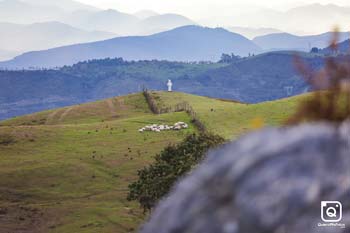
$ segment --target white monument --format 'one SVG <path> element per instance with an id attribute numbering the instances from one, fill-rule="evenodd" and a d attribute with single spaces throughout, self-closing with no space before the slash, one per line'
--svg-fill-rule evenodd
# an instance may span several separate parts
<path id="1" fill-rule="evenodd" d="M 172 88 L 173 84 L 171 80 L 169 79 L 167 83 L 168 88 L 168 92 L 172 92 Z"/>

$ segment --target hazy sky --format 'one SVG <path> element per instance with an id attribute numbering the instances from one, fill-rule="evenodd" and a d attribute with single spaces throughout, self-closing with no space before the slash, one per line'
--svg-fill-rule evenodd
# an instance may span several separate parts
<path id="1" fill-rule="evenodd" d="M 196 18 L 204 18 L 202 14 L 208 14 L 217 15 L 221 12 L 231 11 L 238 8 L 246 11 L 247 6 L 254 7 L 254 6 L 282 10 L 286 10 L 296 6 L 314 3 L 319 3 L 326 4 L 331 3 L 341 5 L 350 5 L 349 0 L 78 0 L 78 1 L 103 8 L 111 8 L 130 13 L 146 9 L 153 10 L 162 13 L 172 12 L 184 14 L 189 17 Z"/>
<path id="2" fill-rule="evenodd" d="M 336 4 L 340 6 L 350 6 L 350 0 L 78 0 L 78 1 L 105 9 L 111 8 L 128 13 L 134 13 L 141 10 L 152 10 L 161 13 L 177 13 L 188 17 L 202 25 L 213 27 L 227 27 L 232 26 L 255 27 L 271 27 L 280 29 L 280 30 L 298 34 L 315 34 L 331 30 L 336 26 L 344 31 L 344 20 L 335 19 L 325 19 L 317 24 L 312 23 L 310 28 L 310 18 L 304 20 L 308 20 L 309 24 L 300 23 L 300 19 L 296 26 L 291 18 L 289 22 L 278 21 L 278 17 L 274 17 L 276 12 L 271 10 L 286 11 L 291 8 L 315 3 L 326 4 Z"/>

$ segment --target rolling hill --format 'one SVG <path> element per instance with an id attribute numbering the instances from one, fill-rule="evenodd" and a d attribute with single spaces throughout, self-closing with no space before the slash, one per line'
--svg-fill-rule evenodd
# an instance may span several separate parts
<path id="1" fill-rule="evenodd" d="M 160 61 L 149 61 L 129 62 L 122 59 L 108 59 L 85 62 L 55 70 L 0 71 L 0 119 L 4 119 L 34 112 L 88 102 L 115 96 L 138 92 L 144 87 L 154 90 L 165 90 L 168 78 L 174 82 L 173 90 L 218 98 L 232 99 L 244 102 L 254 103 L 278 99 L 300 94 L 308 91 L 309 87 L 299 73 L 294 64 L 295 52 L 273 52 L 240 59 L 231 63 L 191 63 Z M 324 57 L 307 53 L 298 53 L 305 63 L 315 70 L 322 69 L 324 62 Z"/>
<path id="2" fill-rule="evenodd" d="M 149 36 L 131 37 L 121 37 L 104 41 L 82 44 L 73 45 L 46 50 L 26 53 L 10 61 L 0 63 L 0 68 L 19 69 L 33 67 L 43 67 L 47 68 L 74 64 L 80 61 L 95 59 L 122 57 L 127 60 L 151 60 L 153 59 L 175 61 L 215 61 L 219 60 L 222 53 L 233 53 L 237 55 L 245 56 L 251 53 L 259 53 L 261 49 L 252 42 L 241 35 L 229 32 L 221 28 L 207 28 L 196 26 L 186 26 Z"/>
<path id="3" fill-rule="evenodd" d="M 137 170 L 149 164 L 155 154 L 170 143 L 177 143 L 188 134 L 197 130 L 192 125 L 185 131 L 172 131 L 140 134 L 138 128 L 154 123 L 173 123 L 179 121 L 191 122 L 189 116 L 183 112 L 154 115 L 150 112 L 142 94 L 135 94 L 126 96 L 104 100 L 98 102 L 47 111 L 13 119 L 0 123 L 0 177 L 0 216 L 0 224 L 5 232 L 17 233 L 29 228 L 37 233 L 63 232 L 85 233 L 92 232 L 117 233 L 134 232 L 146 217 L 138 207 L 137 203 L 126 201 L 127 185 L 136 178 Z M 186 101 L 190 103 L 209 130 L 219 133 L 226 138 L 236 137 L 255 128 L 253 122 L 257 119 L 267 125 L 279 125 L 293 112 L 300 97 L 255 105 L 250 105 L 179 93 L 154 92 L 152 94 L 163 107 Z"/>
<path id="4" fill-rule="evenodd" d="M 253 41 L 255 43 L 263 49 L 267 51 L 278 50 L 290 50 L 303 51 L 307 52 L 311 50 L 311 48 L 315 47 L 320 48 L 324 48 L 328 47 L 333 38 L 333 32 L 328 32 L 319 35 L 305 36 L 298 36 L 286 33 L 278 33 L 261 36 L 254 38 Z M 343 41 L 350 38 L 348 37 L 350 36 L 349 32 L 343 32 L 339 34 L 339 41 Z"/>

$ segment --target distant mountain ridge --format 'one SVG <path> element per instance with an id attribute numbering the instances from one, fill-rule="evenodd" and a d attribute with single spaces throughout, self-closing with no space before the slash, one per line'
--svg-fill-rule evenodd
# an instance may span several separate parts
<path id="1" fill-rule="evenodd" d="M 21 1 L 32 5 L 41 6 L 45 6 L 56 7 L 61 9 L 65 11 L 72 12 L 80 10 L 95 11 L 97 11 L 102 10 L 98 8 L 84 3 L 72 0 L 61 0 L 57 1 L 43 0 L 21 0 Z"/>
<path id="2" fill-rule="evenodd" d="M 160 14 L 154 11 L 148 10 L 142 10 L 140 11 L 139 11 L 133 14 L 135 16 L 141 19 L 145 19 L 151 17 L 159 15 Z"/>
<path id="3" fill-rule="evenodd" d="M 310 51 L 312 47 L 324 48 L 329 46 L 334 36 L 334 32 L 329 32 L 318 35 L 304 36 L 298 36 L 286 33 L 281 33 L 271 34 L 254 38 L 253 41 L 255 43 L 263 49 L 267 51 L 276 50 L 291 50 L 306 51 Z M 348 32 L 342 32 L 338 34 L 339 38 L 339 42 L 344 40 L 349 39 L 350 33 Z"/>
<path id="4" fill-rule="evenodd" d="M 19 51 L 32 51 L 39 50 L 61 46 L 79 43 L 96 41 L 115 37 L 115 35 L 111 33 L 94 31 L 94 32 L 85 31 L 59 22 L 52 22 L 38 23 L 26 25 L 9 23 L 0 23 L 0 30 L 2 34 L 0 38 L 0 50 Z"/>
<path id="5" fill-rule="evenodd" d="M 320 53 L 322 53 L 326 55 L 343 54 L 350 54 L 350 39 L 345 40 L 337 44 L 335 51 L 334 48 L 330 47 L 330 46 L 320 51 Z"/>
<path id="6" fill-rule="evenodd" d="M 232 53 L 242 56 L 259 53 L 261 49 L 248 39 L 238 34 L 232 33 L 221 28 L 207 28 L 196 26 L 185 26 L 149 36 L 129 37 L 121 37 L 108 40 L 90 43 L 73 45 L 46 50 L 26 53 L 10 61 L 0 63 L 0 68 L 15 68 L 43 67 L 47 68 L 74 64 L 80 61 L 108 58 L 121 57 L 127 60 L 150 60 L 155 59 L 159 60 L 180 61 L 218 61 L 222 53 Z"/>
<path id="7" fill-rule="evenodd" d="M 44 0 L 0 0 L 0 22 L 20 24 L 30 24 L 54 21 L 63 23 L 81 29 L 91 31 L 104 31 L 124 36 L 139 35 L 146 35 L 176 28 L 177 27 L 197 24 L 192 20 L 184 16 L 176 14 L 160 14 L 150 11 L 142 11 L 134 14 L 130 14 L 111 9 L 104 10 L 71 0 L 54 1 Z"/>
<path id="8" fill-rule="evenodd" d="M 62 17 L 66 12 L 62 9 L 57 7 L 44 5 L 34 5 L 27 2 L 23 2 L 19 0 L 2 0 L 0 3 L 0 18 L 1 22 L 8 22 L 20 24 L 24 24 L 41 22 L 50 21 L 54 21 Z"/>
<path id="9" fill-rule="evenodd" d="M 151 15 L 148 17 L 141 18 L 136 15 L 128 14 L 116 10 L 110 9 L 106 10 L 94 12 L 82 12 L 78 15 L 74 14 L 63 22 L 74 25 L 74 26 L 88 30 L 96 30 L 112 32 L 123 36 L 128 35 L 147 35 L 173 29 L 177 27 L 197 24 L 188 18 L 181 15 L 173 14 L 161 14 Z"/>
<path id="10" fill-rule="evenodd" d="M 303 5 L 286 10 L 276 10 L 268 8 L 261 8 L 253 9 L 247 12 L 239 12 L 232 15 L 230 19 L 237 25 L 242 25 L 249 27 L 257 28 L 262 27 L 275 28 L 285 32 L 301 35 L 314 34 L 319 34 L 333 30 L 336 25 L 341 30 L 348 30 L 350 19 L 350 6 L 343 6 L 332 4 L 304 4 L 308 1 L 300 1 Z"/>
<path id="11" fill-rule="evenodd" d="M 250 39 L 253 39 L 259 36 L 261 36 L 278 33 L 283 33 L 282 31 L 277 29 L 271 28 L 263 28 L 265 27 L 258 28 L 240 27 L 227 27 L 227 31 L 228 30 L 232 32 L 240 34 Z"/>

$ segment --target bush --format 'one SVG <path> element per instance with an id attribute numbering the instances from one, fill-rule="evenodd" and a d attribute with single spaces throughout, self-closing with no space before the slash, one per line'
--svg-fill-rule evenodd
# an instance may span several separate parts
<path id="1" fill-rule="evenodd" d="M 147 167 L 138 171 L 138 175 L 139 179 L 135 182 L 129 185 L 129 193 L 127 198 L 129 201 L 136 200 L 139 202 L 144 211 L 151 210 L 160 199 L 169 193 L 171 188 L 179 178 L 185 175 L 203 159 L 208 150 L 219 145 L 223 144 L 225 140 L 222 137 L 215 135 L 203 133 L 199 135 L 193 134 L 188 136 L 184 141 L 177 145 L 170 145 L 163 150 L 160 154 L 156 155 L 154 163 Z"/>
<path id="2" fill-rule="evenodd" d="M 325 64 L 326 64 L 324 69 L 314 73 L 310 68 L 305 66 L 301 61 L 297 61 L 298 68 L 313 88 L 314 92 L 312 96 L 301 103 L 298 110 L 295 115 L 292 116 L 287 123 L 291 124 L 295 124 L 306 121 L 306 122 L 313 121 L 326 121 L 338 124 L 350 118 L 350 57 L 347 56 L 340 59 L 332 57 L 326 59 Z"/>
<path id="3" fill-rule="evenodd" d="M 16 142 L 14 137 L 12 135 L 8 134 L 0 134 L 0 145 L 4 145 L 6 146 L 12 144 Z"/>

